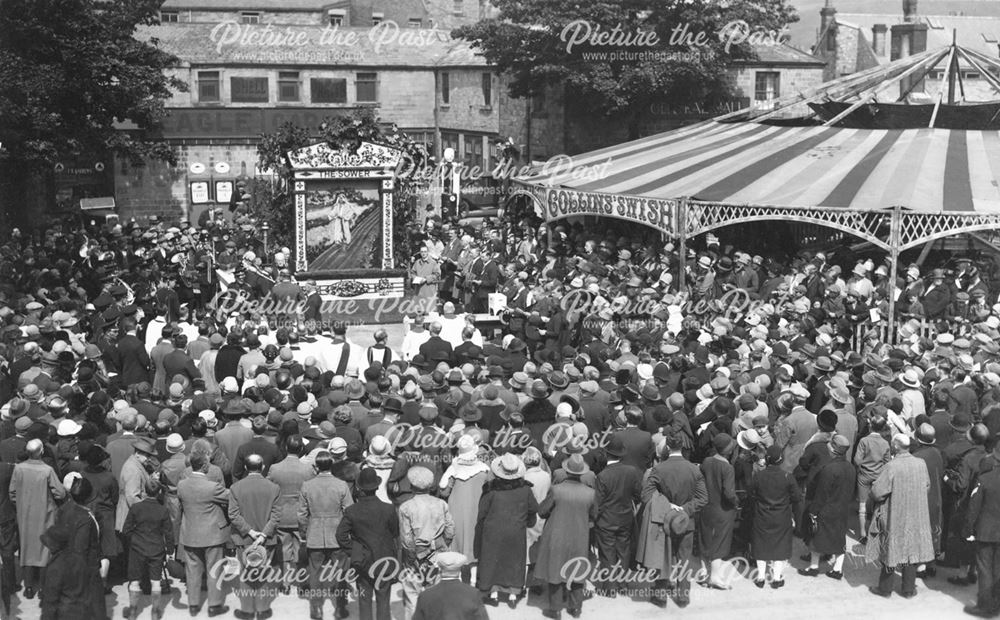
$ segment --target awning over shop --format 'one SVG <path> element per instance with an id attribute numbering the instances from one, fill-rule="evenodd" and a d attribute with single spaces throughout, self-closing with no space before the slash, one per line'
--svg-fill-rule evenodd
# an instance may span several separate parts
<path id="1" fill-rule="evenodd" d="M 880 209 L 896 206 L 923 213 L 962 212 L 1000 212 L 1000 131 L 972 131 L 933 129 L 877 130 L 817 126 L 793 127 L 744 122 L 728 123 L 711 121 L 572 157 L 571 165 L 541 166 L 517 180 L 538 196 L 546 206 L 566 203 L 569 210 L 573 194 L 577 205 L 591 200 L 575 192 L 611 194 L 616 206 L 627 197 L 668 200 L 684 197 L 716 203 L 808 207 L 838 207 L 858 209 Z"/>

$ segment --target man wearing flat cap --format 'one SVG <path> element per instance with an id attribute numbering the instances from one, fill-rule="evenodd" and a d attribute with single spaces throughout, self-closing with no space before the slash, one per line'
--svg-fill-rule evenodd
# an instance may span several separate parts
<path id="1" fill-rule="evenodd" d="M 405 620 L 411 620 L 414 616 L 418 598 L 426 586 L 427 573 L 436 555 L 446 551 L 455 535 L 455 525 L 447 502 L 429 494 L 435 480 L 434 472 L 419 464 L 410 467 L 406 474 L 413 496 L 399 506 L 399 531 L 404 571 L 401 577 Z"/>
<path id="2" fill-rule="evenodd" d="M 479 592 L 476 588 L 461 581 L 461 570 L 469 561 L 463 554 L 451 551 L 436 554 L 434 563 L 440 571 L 440 582 L 419 594 L 413 616 L 413 620 L 488 620 L 488 614 Z"/>
<path id="3" fill-rule="evenodd" d="M 116 529 L 121 531 L 130 507 L 145 498 L 146 483 L 150 478 L 150 470 L 155 462 L 156 451 L 154 442 L 147 438 L 137 438 L 133 443 L 133 454 L 125 460 L 118 478 L 120 491 L 116 521 Z"/>

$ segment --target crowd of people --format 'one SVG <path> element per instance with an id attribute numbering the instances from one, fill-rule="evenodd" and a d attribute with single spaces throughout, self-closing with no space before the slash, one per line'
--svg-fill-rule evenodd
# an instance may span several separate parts
<path id="1" fill-rule="evenodd" d="M 688 605 L 694 580 L 711 589 L 731 589 L 737 557 L 756 587 L 783 588 L 796 537 L 809 547 L 800 575 L 843 580 L 849 540 L 858 540 L 881 575 L 871 594 L 888 597 L 900 572 L 902 597 L 917 595 L 916 580 L 941 576 L 962 587 L 978 583 L 978 599 L 964 611 L 982 617 L 1000 614 L 1000 466 L 1000 311 L 987 266 L 960 259 L 925 273 L 915 264 L 895 283 L 884 266 L 840 252 L 760 257 L 723 246 L 711 234 L 681 278 L 677 249 L 662 239 L 581 223 L 522 229 L 513 237 L 428 224 L 412 267 L 411 295 L 428 300 L 428 311 L 409 318 L 399 347 L 379 328 L 370 343 L 348 339 L 346 317 L 322 316 L 316 287 L 295 282 L 286 248 L 267 258 L 249 230 L 209 220 L 194 228 L 162 223 L 53 228 L 30 235 L 17 232 L 0 247 L 0 599 L 19 593 L 22 607 L 38 595 L 45 618 L 108 618 L 105 594 L 115 583 L 127 583 L 126 617 L 161 616 L 182 581 L 190 615 L 269 619 L 275 598 L 297 593 L 317 620 L 330 599 L 335 617 L 349 616 L 348 601 L 358 599 L 360 618 L 389 619 L 393 585 L 401 590 L 404 618 L 485 618 L 490 607 L 522 608 L 531 592 L 547 617 L 578 616 L 589 597 L 630 595 L 641 588 L 653 605 Z M 300 302 L 301 312 L 215 311 L 216 268 L 237 272 L 230 288 Z M 479 322 L 501 293 L 504 299 L 501 326 Z M 898 334 L 876 328 L 887 320 L 889 296 L 897 298 Z M 277 283 L 264 287 L 251 278 L 269 270 Z M 232 583 L 239 607 L 229 612 L 227 580 Z"/>

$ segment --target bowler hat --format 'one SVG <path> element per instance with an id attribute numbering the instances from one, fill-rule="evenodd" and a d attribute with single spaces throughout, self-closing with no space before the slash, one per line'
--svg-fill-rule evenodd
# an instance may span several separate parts
<path id="1" fill-rule="evenodd" d="M 377 490 L 382 482 L 374 468 L 366 467 L 360 471 L 355 485 L 359 490 L 368 491 Z"/>

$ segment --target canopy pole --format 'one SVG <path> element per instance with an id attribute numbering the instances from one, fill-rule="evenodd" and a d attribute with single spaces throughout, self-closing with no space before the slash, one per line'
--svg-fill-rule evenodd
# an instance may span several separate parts
<path id="1" fill-rule="evenodd" d="M 927 66 L 921 74 L 919 78 L 915 79 L 905 91 L 900 96 L 895 102 L 904 102 L 911 92 L 919 85 L 921 81 L 927 78 L 929 73 L 936 67 L 937 63 L 932 64 L 934 65 Z"/>
<path id="2" fill-rule="evenodd" d="M 924 61 L 916 64 L 899 76 L 889 81 L 882 82 L 866 96 L 862 96 L 860 100 L 839 114 L 824 123 L 823 126 L 831 126 L 848 116 L 856 110 L 876 97 L 879 93 L 910 75 L 923 67 L 924 63 L 929 61 Z M 931 67 L 936 66 L 947 52 L 943 52 L 938 55 L 930 59 Z"/>
<path id="3" fill-rule="evenodd" d="M 957 30 L 953 29 L 953 35 L 951 61 L 948 68 L 948 105 L 954 105 L 955 101 L 955 77 L 958 70 L 957 63 L 957 59 L 954 51 L 956 47 Z"/>
<path id="4" fill-rule="evenodd" d="M 925 51 L 915 55 L 899 59 L 884 66 L 877 66 L 861 72 L 841 77 L 802 93 L 778 98 L 772 103 L 773 109 L 769 111 L 769 115 L 788 107 L 821 97 L 839 89 L 849 88 L 872 79 L 883 78 L 890 73 L 915 62 L 920 62 L 940 52 L 940 49 Z M 712 118 L 711 121 L 723 121 L 736 117 L 750 115 L 758 110 L 758 106 L 755 104 L 749 107 Z"/>
<path id="5" fill-rule="evenodd" d="M 990 84 L 997 92 L 1000 92 L 1000 80 L 999 80 L 983 67 L 965 50 L 960 48 L 959 52 L 963 58 L 973 66 Z"/>
<path id="6" fill-rule="evenodd" d="M 892 215 L 890 229 L 890 263 L 888 299 L 888 320 L 887 340 L 891 339 L 895 345 L 895 327 L 896 319 L 895 315 L 896 303 L 896 296 L 895 291 L 898 268 L 900 237 L 901 221 L 901 207 L 895 206 L 892 211 Z"/>
<path id="7" fill-rule="evenodd" d="M 677 203 L 677 210 L 675 219 L 676 233 L 678 237 L 679 252 L 678 273 L 678 291 L 684 294 L 687 290 L 686 282 L 687 238 L 685 225 L 687 205 L 687 198 L 682 197 Z"/>
<path id="8" fill-rule="evenodd" d="M 938 97 L 934 107 L 928 128 L 934 128 L 941 104 L 944 98 L 945 90 L 942 83 L 942 88 L 940 88 Z M 956 51 L 956 47 L 952 46 L 949 55 L 949 59 L 947 64 L 949 73 L 950 74 L 952 66 L 955 61 Z M 949 92 L 950 90 L 949 97 L 953 100 L 953 85 L 950 85 Z"/>

